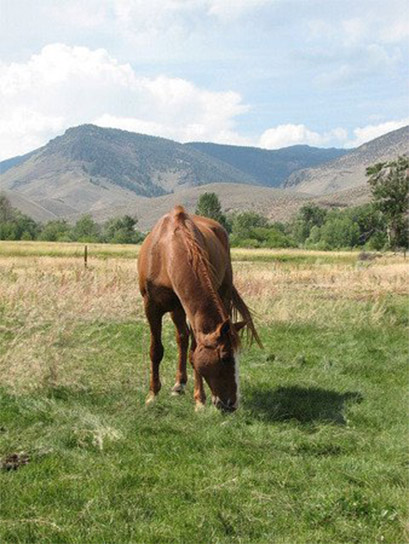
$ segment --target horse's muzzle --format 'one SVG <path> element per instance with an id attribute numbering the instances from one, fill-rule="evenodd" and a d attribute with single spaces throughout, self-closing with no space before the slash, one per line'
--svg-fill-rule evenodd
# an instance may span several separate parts
<path id="1" fill-rule="evenodd" d="M 234 412 L 237 408 L 237 403 L 232 401 L 229 398 L 227 402 L 223 402 L 219 397 L 213 396 L 212 399 L 214 406 L 220 410 L 224 412 L 230 412 L 228 413 Z"/>

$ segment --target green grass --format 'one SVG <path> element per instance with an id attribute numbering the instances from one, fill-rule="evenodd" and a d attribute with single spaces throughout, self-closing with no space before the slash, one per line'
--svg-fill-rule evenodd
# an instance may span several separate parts
<path id="1" fill-rule="evenodd" d="M 165 327 L 167 354 L 163 364 L 163 389 L 156 406 L 144 407 L 147 375 L 140 344 L 142 323 L 96 323 L 78 327 L 66 341 L 76 356 L 81 353 L 82 377 L 72 386 L 47 385 L 29 394 L 14 394 L 4 390 L 1 396 L 1 423 L 0 446 L 2 454 L 21 451 L 30 453 L 30 463 L 16 470 L 0 472 L 1 498 L 0 542 L 79 543 L 175 543 L 346 543 L 405 542 L 403 525 L 407 512 L 405 489 L 407 482 L 406 398 L 407 355 L 406 339 L 400 330 L 351 328 L 344 322 L 337 330 L 300 326 L 278 325 L 262 330 L 265 352 L 252 348 L 241 356 L 243 405 L 238 413 L 226 417 L 209 407 L 203 414 L 193 412 L 191 382 L 186 396 L 176 399 L 169 396 L 174 370 L 175 348 L 171 326 Z"/>
<path id="2" fill-rule="evenodd" d="M 224 415 L 209 405 L 201 414 L 194 411 L 191 372 L 186 394 L 178 399 L 170 396 L 176 368 L 176 344 L 170 318 L 165 319 L 163 338 L 166 350 L 161 369 L 162 391 L 154 406 L 144 406 L 148 388 L 148 329 L 137 308 L 112 306 L 118 297 L 134 292 L 134 270 L 129 260 L 114 263 L 112 275 L 110 262 L 85 274 L 70 273 L 37 256 L 20 267 L 18 256 L 0 278 L 7 297 L 0 294 L 0 366 L 5 378 L 0 393 L 0 460 L 25 451 L 30 461 L 14 470 L 0 469 L 0 543 L 145 544 L 250 544 L 404 544 L 407 540 L 408 439 L 407 432 L 408 351 L 407 332 L 409 321 L 407 297 L 380 290 L 384 280 L 379 275 L 379 292 L 363 299 L 348 294 L 348 280 L 338 304 L 337 291 L 315 282 L 316 289 L 298 288 L 306 307 L 337 313 L 337 319 L 300 312 L 292 317 L 268 315 L 259 330 L 266 349 L 250 347 L 241 354 L 242 407 L 234 414 Z M 300 281 L 298 252 L 277 281 L 284 281 L 291 272 Z M 54 297 L 74 296 L 77 291 L 81 294 L 70 304 L 55 307 Z M 264 265 L 260 263 L 240 274 L 243 285 Z M 89 308 L 80 304 L 89 289 L 93 294 Z M 286 297 L 287 284 L 276 283 L 279 296 Z M 342 266 L 330 268 L 333 275 L 344 274 Z M 96 319 L 92 305 L 102 310 Z"/>

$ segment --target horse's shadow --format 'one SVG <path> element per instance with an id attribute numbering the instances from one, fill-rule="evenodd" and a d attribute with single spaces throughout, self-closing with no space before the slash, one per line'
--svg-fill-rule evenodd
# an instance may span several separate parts
<path id="1" fill-rule="evenodd" d="M 312 387 L 306 388 L 295 386 L 281 387 L 273 390 L 262 388 L 251 388 L 247 390 L 243 405 L 258 418 L 272 422 L 294 420 L 304 424 L 326 422 L 342 425 L 347 424 L 344 414 L 346 402 L 361 402 L 363 398 L 359 392 L 347 392 L 343 393 Z"/>

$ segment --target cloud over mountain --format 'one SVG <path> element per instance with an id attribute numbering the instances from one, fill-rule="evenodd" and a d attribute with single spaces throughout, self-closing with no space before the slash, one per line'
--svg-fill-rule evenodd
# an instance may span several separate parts
<path id="1" fill-rule="evenodd" d="M 234 119 L 247 110 L 238 93 L 232 91 L 216 92 L 201 88 L 186 79 L 163 76 L 151 77 L 141 76 L 127 63 L 121 64 L 103 49 L 92 50 L 86 47 L 70 47 L 63 44 L 51 44 L 43 48 L 39 54 L 33 55 L 26 63 L 13 63 L 0 66 L 0 114 L 3 121 L 0 127 L 0 140 L 4 143 L 1 150 L 2 158 L 23 153 L 43 144 L 49 138 L 68 126 L 88 122 L 169 137 L 182 141 L 201 139 L 223 142 L 240 141 L 240 137 L 234 132 Z"/>

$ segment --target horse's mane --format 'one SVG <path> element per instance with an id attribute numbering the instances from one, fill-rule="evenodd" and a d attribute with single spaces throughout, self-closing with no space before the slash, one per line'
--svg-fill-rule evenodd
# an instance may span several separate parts
<path id="1" fill-rule="evenodd" d="M 200 240 L 203 240 L 203 235 L 186 212 L 182 206 L 176 206 L 173 211 L 172 215 L 177 229 L 179 229 L 183 236 L 184 242 L 188 252 L 192 267 L 196 274 L 202 278 L 205 282 L 209 295 L 223 318 L 230 317 L 231 320 L 237 321 L 239 313 L 246 323 L 247 339 L 251 344 L 254 339 L 261 348 L 262 344 L 255 327 L 252 317 L 252 313 L 243 300 L 234 285 L 232 285 L 232 298 L 229 309 L 225 308 L 214 286 L 214 280 L 215 272 L 213 264 L 210 261 L 204 245 L 200 244 Z M 234 327 L 231 327 L 232 339 L 235 346 L 238 347 L 240 343 L 240 338 Z"/>
<path id="2" fill-rule="evenodd" d="M 173 218 L 183 237 L 189 256 L 192 267 L 196 274 L 201 277 L 204 281 L 208 290 L 208 293 L 223 318 L 227 318 L 228 315 L 214 286 L 214 267 L 210 261 L 207 253 L 204 248 L 198 241 L 204 237 L 186 212 L 182 206 L 176 206 L 173 211 Z"/>

